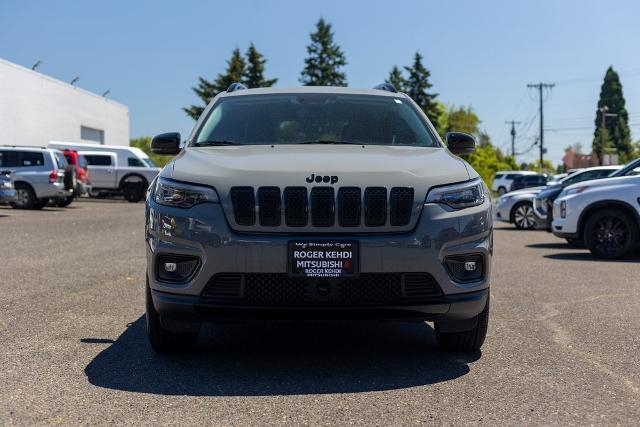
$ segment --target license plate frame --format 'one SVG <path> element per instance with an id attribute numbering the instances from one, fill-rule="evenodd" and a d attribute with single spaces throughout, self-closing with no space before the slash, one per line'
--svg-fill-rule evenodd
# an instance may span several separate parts
<path id="1" fill-rule="evenodd" d="M 323 279 L 335 279 L 355 277 L 359 276 L 359 242 L 354 240 L 337 240 L 328 239 L 324 240 L 293 240 L 288 242 L 287 253 L 287 270 L 290 277 L 297 277 Z M 321 267 L 312 263 L 318 261 L 325 261 L 339 263 L 339 267 L 333 264 L 331 266 Z M 301 266 L 297 261 L 308 262 Z M 307 252 L 303 258 L 301 252 Z M 322 254 L 320 257 L 318 253 Z"/>

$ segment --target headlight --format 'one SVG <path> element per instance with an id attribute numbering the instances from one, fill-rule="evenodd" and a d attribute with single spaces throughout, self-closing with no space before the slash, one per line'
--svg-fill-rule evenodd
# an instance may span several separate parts
<path id="1" fill-rule="evenodd" d="M 426 203 L 438 203 L 445 204 L 455 209 L 460 209 L 479 205 L 483 203 L 485 199 L 485 195 L 484 186 L 481 179 L 475 179 L 464 183 L 432 188 L 427 195 Z"/>
<path id="2" fill-rule="evenodd" d="M 541 214 L 546 215 L 547 213 L 547 199 L 536 198 L 535 200 L 534 198 L 534 206 Z"/>
<path id="3" fill-rule="evenodd" d="M 563 190 L 562 195 L 564 196 L 581 193 L 589 188 L 589 186 L 579 186 L 581 187 L 577 187 Z"/>
<path id="4" fill-rule="evenodd" d="M 11 181 L 7 180 L 8 181 L 3 180 L 1 181 L 0 182 L 0 188 L 9 189 L 13 188 Z"/>
<path id="5" fill-rule="evenodd" d="M 211 188 L 202 186 L 189 184 L 171 180 L 166 178 L 158 178 L 155 190 L 155 201 L 159 204 L 173 207 L 184 208 L 190 208 L 197 204 L 204 203 L 218 203 L 219 199 L 215 190 Z"/>

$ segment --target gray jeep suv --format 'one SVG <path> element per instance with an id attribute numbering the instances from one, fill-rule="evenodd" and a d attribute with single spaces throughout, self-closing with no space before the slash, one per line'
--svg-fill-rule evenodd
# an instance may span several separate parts
<path id="1" fill-rule="evenodd" d="M 472 152 L 475 142 L 471 136 L 459 133 L 447 134 L 447 149 L 424 114 L 411 99 L 386 83 L 372 90 L 325 87 L 247 89 L 236 83 L 214 98 L 202 114 L 183 148 L 179 133 L 160 134 L 151 141 L 154 153 L 177 155 L 160 173 L 148 190 L 146 209 L 147 272 L 146 313 L 149 341 L 156 352 L 185 350 L 194 344 L 202 321 L 235 318 L 338 318 L 434 321 L 437 341 L 449 349 L 477 351 L 484 341 L 488 324 L 493 225 L 489 192 L 476 172 L 456 154 Z"/>

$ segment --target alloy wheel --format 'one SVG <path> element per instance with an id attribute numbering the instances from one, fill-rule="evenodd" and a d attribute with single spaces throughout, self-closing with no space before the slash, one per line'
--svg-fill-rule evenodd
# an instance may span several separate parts
<path id="1" fill-rule="evenodd" d="M 613 255 L 618 254 L 627 246 L 630 235 L 630 231 L 626 223 L 620 218 L 611 216 L 607 216 L 599 219 L 594 228 L 594 240 L 595 246 L 600 253 Z"/>
<path id="2" fill-rule="evenodd" d="M 535 221 L 533 209 L 531 205 L 526 203 L 518 206 L 514 214 L 514 221 L 517 227 L 524 229 L 530 229 L 534 227 Z"/>
<path id="3" fill-rule="evenodd" d="M 30 196 L 25 188 L 19 188 L 17 189 L 16 190 L 16 201 L 15 203 L 19 206 L 26 206 L 29 202 Z"/>

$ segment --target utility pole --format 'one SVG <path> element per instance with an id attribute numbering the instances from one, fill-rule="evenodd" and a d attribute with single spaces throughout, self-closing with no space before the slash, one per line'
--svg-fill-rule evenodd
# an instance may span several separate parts
<path id="1" fill-rule="evenodd" d="M 544 139 L 543 116 L 543 89 L 547 88 L 552 89 L 556 84 L 544 83 L 541 82 L 537 84 L 527 84 L 527 88 L 537 88 L 539 92 L 539 102 L 540 124 L 540 135 L 539 139 L 540 145 L 540 169 L 542 173 L 543 167 L 543 160 L 545 151 L 544 146 Z"/>
<path id="2" fill-rule="evenodd" d="M 604 155 L 606 140 L 605 141 L 606 123 L 606 117 L 616 117 L 618 114 L 610 113 L 606 113 L 610 110 L 608 106 L 605 105 L 601 107 L 600 106 L 599 110 L 601 114 L 601 124 L 600 133 L 601 147 L 601 151 L 599 155 L 599 162 L 602 166 L 604 162 Z"/>
<path id="3" fill-rule="evenodd" d="M 516 121 L 512 120 L 510 121 L 506 121 L 505 124 L 511 124 L 511 132 L 510 130 L 511 138 L 511 153 L 515 160 L 515 144 L 516 134 L 515 125 L 521 123 L 520 121 Z"/>

